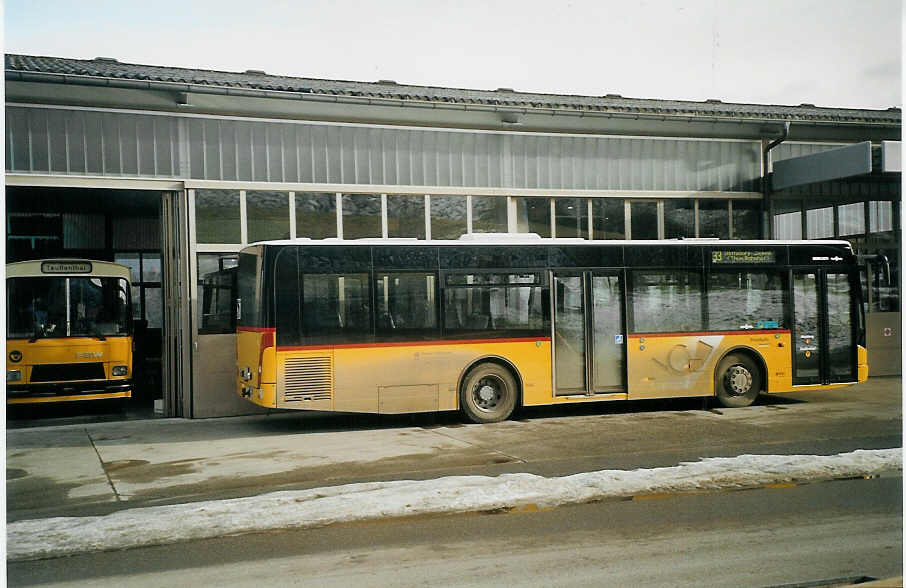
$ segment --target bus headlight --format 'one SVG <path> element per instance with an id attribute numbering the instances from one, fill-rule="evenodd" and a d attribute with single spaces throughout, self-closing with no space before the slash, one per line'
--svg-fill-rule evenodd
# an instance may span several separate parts
<path id="1" fill-rule="evenodd" d="M 7 382 L 14 382 L 22 380 L 22 375 L 21 370 L 7 370 Z"/>
<path id="2" fill-rule="evenodd" d="M 113 367 L 112 374 L 114 376 L 126 376 L 128 373 L 128 366 L 122 365 L 118 365 Z"/>

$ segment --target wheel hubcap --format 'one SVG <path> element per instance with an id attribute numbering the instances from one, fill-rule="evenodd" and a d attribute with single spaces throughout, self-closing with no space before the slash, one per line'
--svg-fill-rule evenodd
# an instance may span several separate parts
<path id="1" fill-rule="evenodd" d="M 479 409 L 487 411 L 495 409 L 500 402 L 502 395 L 502 385 L 496 378 L 486 377 L 478 381 L 473 389 L 473 397 L 475 404 Z"/>
<path id="2" fill-rule="evenodd" d="M 725 379 L 726 389 L 732 394 L 738 396 L 745 395 L 751 390 L 753 381 L 752 374 L 744 366 L 738 365 L 734 365 L 726 372 Z"/>

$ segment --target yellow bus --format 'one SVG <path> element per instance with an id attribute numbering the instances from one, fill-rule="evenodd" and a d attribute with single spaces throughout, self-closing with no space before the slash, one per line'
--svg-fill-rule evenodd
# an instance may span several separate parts
<path id="1" fill-rule="evenodd" d="M 546 239 L 533 236 L 470 236 L 470 240 L 388 242 L 379 240 L 263 242 L 240 251 L 237 292 L 237 392 L 255 404 L 275 408 L 390 413 L 460 410 L 467 419 L 480 423 L 506 420 L 517 407 L 567 403 L 678 397 L 715 397 L 725 407 L 749 406 L 759 394 L 835 388 L 865 380 L 868 376 L 858 266 L 850 245 L 841 241 L 589 241 Z"/>
<path id="2" fill-rule="evenodd" d="M 6 264 L 7 291 L 7 404 L 19 404 L 76 401 L 132 397 L 132 322 L 129 267 L 107 262 L 77 259 L 46 259 Z"/>

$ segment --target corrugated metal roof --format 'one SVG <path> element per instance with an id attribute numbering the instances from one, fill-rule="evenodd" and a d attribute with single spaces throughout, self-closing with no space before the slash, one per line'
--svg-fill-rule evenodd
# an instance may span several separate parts
<path id="1" fill-rule="evenodd" d="M 629 98 L 611 94 L 603 96 L 578 96 L 519 92 L 508 89 L 493 91 L 407 85 L 384 80 L 375 83 L 278 76 L 252 70 L 243 73 L 122 63 L 106 57 L 88 60 L 8 54 L 5 60 L 7 80 L 39 79 L 31 76 L 62 76 L 59 82 L 97 84 L 100 79 L 112 86 L 121 84 L 133 87 L 139 82 L 154 82 L 225 91 L 244 90 L 427 103 L 492 106 L 517 109 L 543 109 L 591 113 L 648 116 L 785 120 L 901 125 L 901 111 L 897 108 L 879 110 L 817 107 L 812 105 L 789 106 L 730 103 L 713 100 L 703 102 Z"/>

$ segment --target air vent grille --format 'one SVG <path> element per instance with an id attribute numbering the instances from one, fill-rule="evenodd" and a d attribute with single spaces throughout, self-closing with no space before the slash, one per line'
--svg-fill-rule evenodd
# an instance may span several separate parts
<path id="1" fill-rule="evenodd" d="M 333 385 L 332 357 L 322 357 L 288 358 L 285 364 L 285 378 L 284 401 L 302 401 L 331 400 Z"/>

